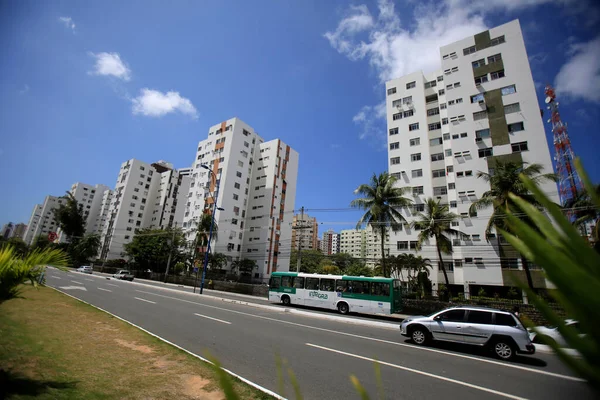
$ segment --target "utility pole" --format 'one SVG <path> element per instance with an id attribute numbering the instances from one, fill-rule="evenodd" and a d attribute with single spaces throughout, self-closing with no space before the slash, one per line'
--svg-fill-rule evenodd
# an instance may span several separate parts
<path id="1" fill-rule="evenodd" d="M 175 223 L 175 227 L 173 228 L 173 232 L 172 237 L 170 243 L 171 247 L 169 253 L 166 270 L 165 277 L 165 283 L 167 283 L 168 276 L 171 260 L 172 255 L 175 242 L 174 240 L 175 240 L 176 227 L 177 223 Z"/>
<path id="2" fill-rule="evenodd" d="M 304 206 L 302 206 L 301 209 L 301 217 L 300 222 L 301 226 L 299 228 L 300 234 L 298 250 L 296 272 L 300 272 L 301 263 L 302 239 L 302 235 L 304 227 L 303 228 L 304 216 Z"/>

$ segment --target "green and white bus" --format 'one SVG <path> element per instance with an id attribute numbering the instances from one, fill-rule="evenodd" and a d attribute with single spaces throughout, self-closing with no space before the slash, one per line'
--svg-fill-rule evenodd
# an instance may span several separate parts
<path id="1" fill-rule="evenodd" d="M 402 304 L 401 295 L 401 282 L 396 279 L 380 277 L 373 277 L 315 274 L 288 272 L 275 272 L 271 275 L 269 287 L 269 302 L 280 302 L 286 305 L 299 305 L 336 310 L 343 314 L 351 312 L 370 314 L 391 314 L 401 311 Z"/>

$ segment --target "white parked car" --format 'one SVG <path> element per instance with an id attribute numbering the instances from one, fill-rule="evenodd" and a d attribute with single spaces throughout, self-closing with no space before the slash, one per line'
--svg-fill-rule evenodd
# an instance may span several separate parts
<path id="1" fill-rule="evenodd" d="M 79 272 L 91 274 L 93 273 L 93 268 L 90 266 L 82 266 L 78 268 L 77 267 L 76 272 Z"/>
<path id="2" fill-rule="evenodd" d="M 557 327 L 549 326 L 538 326 L 533 329 L 528 329 L 530 338 L 533 343 L 542 344 L 556 343 L 559 347 L 567 347 L 568 345 L 563 337 L 559 331 Z M 571 319 L 566 319 L 565 324 L 570 327 L 576 329 L 574 330 L 579 331 L 579 325 L 578 321 Z M 580 337 L 584 335 L 580 333 Z"/>

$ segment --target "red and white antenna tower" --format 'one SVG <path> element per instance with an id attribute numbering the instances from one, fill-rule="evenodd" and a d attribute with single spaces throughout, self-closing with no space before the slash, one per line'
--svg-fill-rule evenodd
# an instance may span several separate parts
<path id="1" fill-rule="evenodd" d="M 578 193 L 582 190 L 582 184 L 574 165 L 574 153 L 572 149 L 567 129 L 567 124 L 562 122 L 558 109 L 559 104 L 556 100 L 556 95 L 554 89 L 551 85 L 547 85 L 545 89 L 546 98 L 544 103 L 548 104 L 548 108 L 551 112 L 551 118 L 547 121 L 552 123 L 553 138 L 555 149 L 555 169 L 559 179 L 558 186 L 561 205 L 565 205 L 570 200 L 576 197 Z"/>

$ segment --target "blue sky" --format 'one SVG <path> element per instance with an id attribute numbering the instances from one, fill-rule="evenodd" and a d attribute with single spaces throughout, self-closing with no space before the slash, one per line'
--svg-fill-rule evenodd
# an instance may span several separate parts
<path id="1" fill-rule="evenodd" d="M 600 10 L 593 1 L 547 0 L 448 0 L 432 3 L 413 1 L 266 1 L 124 1 L 120 2 L 34 1 L 1 1 L 0 6 L 0 46 L 4 51 L 0 64 L 0 164 L 4 194 L 0 209 L 0 222 L 27 222 L 34 204 L 42 202 L 45 195 L 61 195 L 76 181 L 113 187 L 121 162 L 134 157 L 149 162 L 164 159 L 181 168 L 192 164 L 197 142 L 206 137 L 208 127 L 235 115 L 254 127 L 266 140 L 280 138 L 300 153 L 296 208 L 341 210 L 309 212 L 327 227 L 338 231 L 352 226 L 361 213 L 346 210 L 357 186 L 387 168 L 384 120 L 381 115 L 385 80 L 421 69 L 438 69 L 438 47 L 519 17 L 541 100 L 545 83 L 556 83 L 563 119 L 568 122 L 573 146 L 596 182 L 600 179 L 598 119 L 600 99 Z"/>

